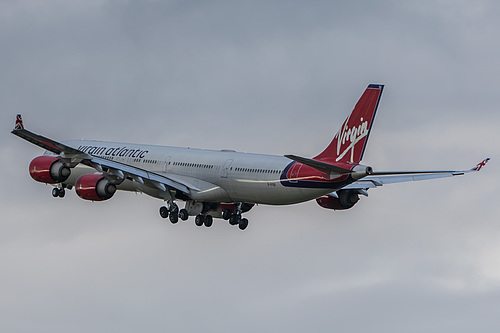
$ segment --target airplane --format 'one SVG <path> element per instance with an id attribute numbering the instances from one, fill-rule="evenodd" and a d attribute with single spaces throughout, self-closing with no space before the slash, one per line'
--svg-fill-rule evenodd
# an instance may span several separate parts
<path id="1" fill-rule="evenodd" d="M 368 196 L 368 190 L 388 184 L 456 176 L 479 171 L 490 159 L 485 159 L 472 169 L 459 171 L 374 171 L 372 167 L 360 164 L 363 157 L 384 87 L 382 84 L 370 84 L 366 89 L 328 146 L 317 156 L 310 158 L 293 155 L 278 156 L 237 152 L 233 150 L 212 150 L 89 140 L 73 140 L 58 142 L 25 129 L 21 115 L 17 115 L 15 127 L 11 133 L 46 150 L 45 154 L 34 158 L 29 165 L 29 173 L 35 181 L 53 185 L 52 196 L 61 198 L 65 196 L 65 189 L 74 189 L 81 199 L 93 201 L 104 201 L 113 197 L 117 190 L 140 192 L 164 201 L 165 205 L 159 208 L 160 216 L 174 223 L 195 216 L 195 225 L 211 227 L 214 218 L 223 219 L 243 230 L 248 227 L 248 219 L 241 216 L 257 205 L 288 205 L 314 200 L 323 208 L 335 210 L 351 209 L 359 200 L 359 195 Z M 181 210 L 175 201 L 186 202 Z"/>

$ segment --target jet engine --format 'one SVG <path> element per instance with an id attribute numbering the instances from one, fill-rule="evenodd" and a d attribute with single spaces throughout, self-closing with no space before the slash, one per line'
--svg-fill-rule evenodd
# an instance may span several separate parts
<path id="1" fill-rule="evenodd" d="M 35 180 L 39 182 L 46 183 L 54 184 L 63 182 L 68 179 L 71 173 L 70 168 L 65 165 L 59 158 L 52 156 L 40 156 L 33 159 L 30 164 L 29 168 L 30 176 Z"/>
<path id="2" fill-rule="evenodd" d="M 336 196 L 328 195 L 315 199 L 319 205 L 324 208 L 338 210 L 343 210 L 351 208 L 359 201 L 359 196 L 357 191 L 351 190 L 341 190 L 336 192 Z"/>
<path id="3" fill-rule="evenodd" d="M 85 200 L 98 201 L 103 201 L 109 199 L 113 196 L 116 191 L 116 185 L 113 184 L 101 174 L 87 174 L 89 175 L 84 175 L 78 178 L 75 184 L 76 194 L 81 198 Z"/>

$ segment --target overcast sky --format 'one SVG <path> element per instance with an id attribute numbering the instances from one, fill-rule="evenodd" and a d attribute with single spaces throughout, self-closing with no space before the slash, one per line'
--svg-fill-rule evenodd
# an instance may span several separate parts
<path id="1" fill-rule="evenodd" d="M 4 332 L 367 332 L 499 332 L 500 296 L 499 150 L 500 4 L 494 0 L 344 1 L 123 1 L 1 0 L 0 5 L 0 162 L 3 179 L 0 191 L 0 329 Z M 52 199 L 49 186 L 34 182 L 27 173 L 30 160 L 44 151 L 10 134 L 17 113 L 22 113 L 27 128 L 58 140 L 84 138 L 277 154 L 315 155 L 324 149 L 369 83 L 382 83 L 386 85 L 363 162 L 377 170 L 431 169 L 468 169 L 487 156 L 493 159 L 480 173 L 451 179 L 386 186 L 372 191 L 351 210 L 337 212 L 323 209 L 313 202 L 287 207 L 256 207 L 246 215 L 251 222 L 245 233 L 223 221 L 216 221 L 211 229 L 196 227 L 192 220 L 174 226 L 157 215 L 162 201 L 142 195 L 119 193 L 109 201 L 98 203 L 82 201 L 71 190 L 64 199 Z"/>

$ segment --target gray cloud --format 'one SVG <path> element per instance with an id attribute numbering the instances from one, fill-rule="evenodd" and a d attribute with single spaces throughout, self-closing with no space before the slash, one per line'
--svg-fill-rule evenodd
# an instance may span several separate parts
<path id="1" fill-rule="evenodd" d="M 0 107 L 2 111 L 0 156 L 4 181 L 0 194 L 1 223 L 0 244 L 0 306 L 3 330 L 20 332 L 157 331 L 285 331 L 468 332 L 496 332 L 500 282 L 497 210 L 499 178 L 495 173 L 498 157 L 497 66 L 499 22 L 497 2 L 427 1 L 411 4 L 389 1 L 238 2 L 114 1 L 4 1 L 0 6 Z M 287 207 L 257 207 L 249 213 L 250 227 L 243 233 L 221 222 L 208 229 L 195 227 L 191 221 L 173 226 L 159 219 L 157 211 L 162 202 L 142 195 L 119 193 L 110 202 L 90 203 L 78 199 L 72 191 L 64 200 L 52 200 L 49 187 L 33 182 L 27 174 L 28 162 L 42 151 L 9 134 L 16 113 L 22 112 L 28 128 L 56 139 L 91 138 L 207 148 L 230 148 L 254 152 L 312 156 L 325 147 L 368 83 L 387 83 L 364 161 L 378 170 L 467 168 L 488 155 L 494 159 L 481 173 L 461 178 L 390 186 L 374 190 L 352 210 L 341 212 L 326 211 L 313 202 Z"/>

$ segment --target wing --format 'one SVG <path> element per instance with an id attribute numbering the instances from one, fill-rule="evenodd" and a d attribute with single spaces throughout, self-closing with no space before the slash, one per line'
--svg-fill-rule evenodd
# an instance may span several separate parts
<path id="1" fill-rule="evenodd" d="M 199 191 L 199 189 L 190 184 L 153 172 L 149 171 L 127 164 L 90 155 L 79 150 L 68 146 L 64 144 L 34 133 L 25 129 L 22 120 L 21 115 L 17 115 L 16 124 L 15 128 L 11 133 L 53 153 L 60 155 L 61 159 L 69 166 L 73 167 L 80 163 L 94 168 L 99 172 L 104 172 L 107 176 L 118 180 L 123 179 L 129 179 L 165 191 L 172 189 L 178 190 L 189 196 L 192 191 Z"/>
<path id="2" fill-rule="evenodd" d="M 343 188 L 346 189 L 359 190 L 361 193 L 366 195 L 366 190 L 389 184 L 405 182 L 425 180 L 458 176 L 468 173 L 480 171 L 491 158 L 485 158 L 482 162 L 478 163 L 475 167 L 468 170 L 456 171 L 406 171 L 384 172 L 374 172 L 373 174 L 355 182 Z"/>

